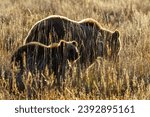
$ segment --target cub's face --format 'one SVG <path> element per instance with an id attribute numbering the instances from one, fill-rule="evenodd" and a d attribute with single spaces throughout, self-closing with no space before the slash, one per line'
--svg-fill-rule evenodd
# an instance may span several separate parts
<path id="1" fill-rule="evenodd" d="M 79 53 L 77 48 L 78 44 L 76 41 L 71 41 L 67 42 L 63 40 L 61 40 L 59 44 L 59 45 L 61 49 L 61 51 L 63 55 L 64 59 L 68 59 L 68 60 L 73 62 L 74 61 L 79 57 Z"/>
<path id="2" fill-rule="evenodd" d="M 67 58 L 69 61 L 73 61 L 77 59 L 79 57 L 79 53 L 77 47 L 78 45 L 76 41 L 70 41 L 72 42 L 68 42 L 66 45 L 67 53 Z"/>

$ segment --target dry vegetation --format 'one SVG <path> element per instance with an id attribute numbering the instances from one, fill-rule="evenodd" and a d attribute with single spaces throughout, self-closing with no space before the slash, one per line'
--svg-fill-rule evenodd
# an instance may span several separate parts
<path id="1" fill-rule="evenodd" d="M 31 98 L 38 99 L 150 99 L 150 0 L 82 0 L 14 0 L 0 0 L 0 68 L 0 99 L 28 99 L 29 95 L 34 93 L 34 97 L 31 96 Z M 34 77 L 25 73 L 24 77 L 27 89 L 32 89 L 32 93 L 30 90 L 27 90 L 23 93 L 19 94 L 14 85 L 13 89 L 14 91 L 11 95 L 8 90 L 9 84 L 8 80 L 10 69 L 10 58 L 12 53 L 21 45 L 29 30 L 35 22 L 43 18 L 53 14 L 62 15 L 78 21 L 85 18 L 90 17 L 96 19 L 104 27 L 111 30 L 119 30 L 121 34 L 122 49 L 120 53 L 119 63 L 115 65 L 108 61 L 104 60 L 102 61 L 98 59 L 88 69 L 84 69 L 79 76 L 77 67 L 72 67 L 72 70 L 68 70 L 66 74 L 67 78 L 62 92 L 59 92 L 56 88 L 50 87 L 55 77 L 51 76 L 44 76 L 49 84 L 40 90 L 38 86 L 33 88 L 30 86 L 32 81 L 35 80 L 37 85 L 40 79 L 37 73 Z M 15 79 L 13 75 L 13 79 Z"/>

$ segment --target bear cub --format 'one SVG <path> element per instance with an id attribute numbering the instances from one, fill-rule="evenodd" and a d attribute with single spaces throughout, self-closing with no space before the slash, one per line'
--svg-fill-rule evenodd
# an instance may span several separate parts
<path id="1" fill-rule="evenodd" d="M 23 91 L 25 88 L 24 84 L 22 80 L 22 76 L 25 70 L 29 71 L 34 74 L 36 72 L 42 73 L 48 65 L 49 72 L 50 71 L 52 71 L 56 77 L 57 83 L 57 85 L 60 85 L 60 79 L 61 75 L 63 77 L 65 73 L 65 71 L 64 71 L 67 61 L 68 60 L 73 62 L 74 61 L 79 57 L 79 53 L 77 48 L 78 44 L 76 41 L 69 41 L 67 42 L 61 39 L 59 43 L 54 43 L 48 46 L 40 43 L 38 42 L 31 42 L 20 47 L 15 51 L 11 58 L 11 64 L 12 62 L 14 67 L 15 66 L 19 67 L 19 70 L 17 74 L 16 79 L 17 86 L 19 91 Z"/>

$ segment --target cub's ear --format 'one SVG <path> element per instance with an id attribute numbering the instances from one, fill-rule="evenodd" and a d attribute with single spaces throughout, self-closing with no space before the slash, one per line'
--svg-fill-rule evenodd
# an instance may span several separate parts
<path id="1" fill-rule="evenodd" d="M 75 46 L 77 47 L 78 45 L 79 44 L 75 41 L 70 42 Z"/>
<path id="2" fill-rule="evenodd" d="M 63 40 L 62 39 L 59 43 L 59 47 L 60 46 L 62 47 L 66 45 L 66 42 Z"/>
<path id="3" fill-rule="evenodd" d="M 112 37 L 117 38 L 119 38 L 120 34 L 118 30 L 114 31 L 114 33 L 112 35 Z"/>

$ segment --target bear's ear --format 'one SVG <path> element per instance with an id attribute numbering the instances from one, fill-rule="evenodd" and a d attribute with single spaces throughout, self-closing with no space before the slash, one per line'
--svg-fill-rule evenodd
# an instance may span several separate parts
<path id="1" fill-rule="evenodd" d="M 79 44 L 75 41 L 72 41 L 72 44 L 77 47 L 78 45 Z"/>
<path id="2" fill-rule="evenodd" d="M 61 47 L 64 47 L 66 43 L 64 40 L 61 40 L 59 43 L 60 48 Z"/>
<path id="3" fill-rule="evenodd" d="M 119 38 L 120 35 L 118 30 L 117 30 L 111 35 L 115 38 Z"/>

